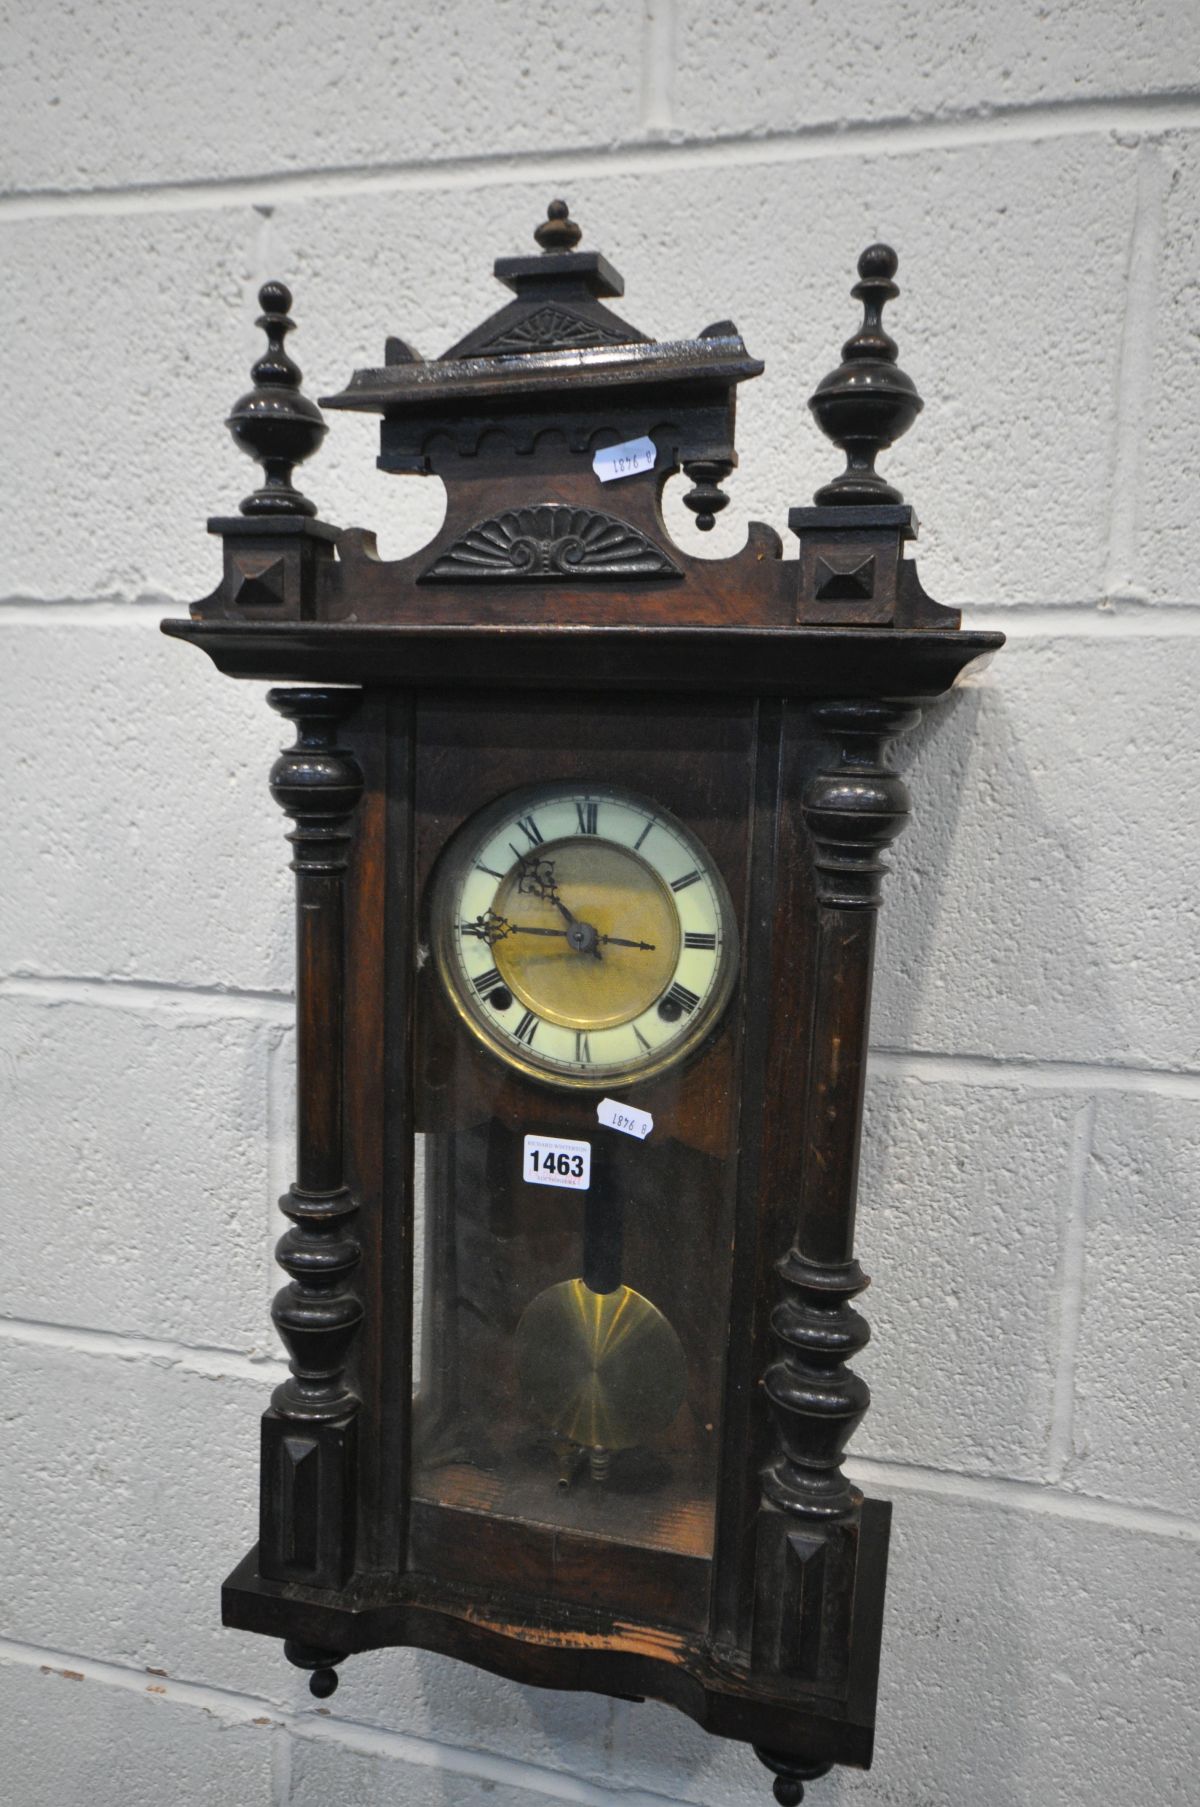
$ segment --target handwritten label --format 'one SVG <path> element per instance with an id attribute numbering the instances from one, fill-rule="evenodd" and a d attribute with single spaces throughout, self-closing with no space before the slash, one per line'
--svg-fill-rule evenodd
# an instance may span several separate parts
<path id="1" fill-rule="evenodd" d="M 603 484 L 652 470 L 656 462 L 657 452 L 653 440 L 646 435 L 626 442 L 599 449 L 593 457 L 593 470 Z"/>
<path id="2" fill-rule="evenodd" d="M 651 1114 L 610 1098 L 603 1098 L 597 1106 L 597 1115 L 601 1124 L 641 1140 L 645 1139 L 653 1130 L 653 1118 Z"/>
<path id="3" fill-rule="evenodd" d="M 523 1178 L 527 1183 L 559 1187 L 576 1190 L 589 1189 L 590 1183 L 591 1146 L 587 1141 L 527 1135 L 524 1139 Z"/>

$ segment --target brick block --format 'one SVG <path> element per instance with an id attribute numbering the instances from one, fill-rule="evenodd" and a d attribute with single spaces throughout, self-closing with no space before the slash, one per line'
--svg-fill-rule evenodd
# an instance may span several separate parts
<path id="1" fill-rule="evenodd" d="M 907 740 L 914 816 L 896 848 L 882 914 L 872 1033 L 881 1045 L 1021 1057 L 1195 1067 L 1197 1051 L 1195 1010 L 1184 976 L 1196 972 L 1198 955 L 1192 866 L 1200 825 L 1200 799 L 1189 775 L 1194 761 L 1193 702 L 1200 681 L 1200 639 L 1015 639 L 998 655 L 982 686 L 965 690 Z"/>
<path id="2" fill-rule="evenodd" d="M 1197 1718 L 1192 1684 L 1194 1625 L 1200 1605 L 1200 1574 L 1191 1542 L 1024 1510 L 937 1497 L 897 1491 L 874 1767 L 867 1775 L 841 1771 L 812 1788 L 813 1807 L 995 1807 L 1052 1800 L 1056 1807 L 1094 1807 L 1098 1800 L 1150 1801 L 1183 1807 L 1192 1799 Z M 764 1774 L 748 1748 L 712 1738 L 669 1709 L 649 1704 L 620 1708 L 611 1769 L 623 1786 L 699 1807 L 762 1807 Z"/>
<path id="3" fill-rule="evenodd" d="M 1150 315 L 1131 319 L 1131 332 L 1152 351 L 1134 366 L 1130 432 L 1142 434 L 1134 525 L 1132 587 L 1150 599 L 1195 604 L 1197 585 L 1195 528 L 1188 499 L 1198 454 L 1196 397 L 1200 394 L 1200 338 L 1196 330 L 1200 290 L 1200 134 L 1170 134 L 1159 147 L 1160 170 L 1147 173 L 1145 206 L 1160 216 L 1145 220 L 1146 258 L 1144 301 Z M 1200 16 L 1189 12 L 1189 23 L 1194 29 Z"/>
<path id="4" fill-rule="evenodd" d="M 1073 1133 L 1083 1099 L 1020 1087 L 980 1088 L 875 1076 L 868 1091 L 858 1237 L 860 1259 L 875 1282 L 860 1304 L 872 1327 L 872 1342 L 855 1365 L 872 1386 L 873 1404 L 851 1446 L 853 1452 L 933 1468 L 1038 1478 L 1044 1476 L 1058 1343 L 1061 1229 L 1070 1200 Z"/>
<path id="5" fill-rule="evenodd" d="M 6 1339 L 0 1342 L 0 1407 L 6 1427 L 6 1483 L 0 1498 L 0 1534 L 7 1552 L 3 1630 L 13 1639 L 123 1665 L 166 1670 L 166 1680 L 194 1680 L 262 1695 L 286 1664 L 264 1641 L 220 1626 L 219 1583 L 256 1539 L 258 1418 L 269 1397 L 268 1375 L 261 1387 L 229 1376 L 136 1358 L 104 1357 Z"/>
<path id="6" fill-rule="evenodd" d="M 1082 1315 L 1075 1368 L 1076 1402 L 1073 1455 L 1065 1481 L 1086 1493 L 1193 1515 L 1200 1486 L 1200 1455 L 1195 1434 L 1195 1401 L 1200 1384 L 1196 1329 L 1200 1308 L 1200 1233 L 1195 1210 L 1195 1177 L 1200 1159 L 1200 1102 L 1189 1099 L 1114 1094 L 1099 1097 L 1087 1189 L 1087 1228 Z"/>
<path id="7" fill-rule="evenodd" d="M 200 654 L 158 635 L 153 624 L 101 628 L 34 625 L 16 615 L 2 623 L 6 697 L 8 855 L 0 872 L 0 971 L 285 990 L 293 983 L 291 880 L 284 819 L 267 793 L 268 772 L 286 732 L 261 699 L 261 689 L 221 678 Z"/>
<path id="8" fill-rule="evenodd" d="M 219 0 L 202 14 L 141 8 L 134 0 L 118 0 L 101 15 L 80 15 L 64 0 L 51 1 L 12 20 L 8 76 L 23 104 L 10 108 L 0 143 L 0 160 L 12 188 L 78 189 L 413 162 L 585 144 L 606 146 L 639 130 L 641 8 L 606 0 L 567 16 L 550 0 L 503 0 L 482 10 L 470 0 L 448 0 L 431 10 L 370 0 L 329 10 L 299 6 L 289 14 L 284 47 L 249 0 Z"/>
<path id="9" fill-rule="evenodd" d="M 6 1425 L 6 1487 L 0 1494 L 0 1539 L 9 1556 L 0 1634 L 37 1646 L 74 1651 L 99 1660 L 167 1671 L 163 1682 L 190 1681 L 248 1693 L 304 1715 L 318 1712 L 304 1676 L 288 1664 L 277 1641 L 220 1627 L 219 1585 L 257 1536 L 258 1422 L 271 1390 L 265 1373 L 262 1385 L 177 1364 L 95 1356 L 0 1338 L 0 1418 Z M 413 1650 L 356 1655 L 345 1664 L 336 1709 L 357 1721 L 540 1762 L 565 1773 L 602 1766 L 613 1703 L 591 1695 L 565 1696 L 521 1687 L 446 1659 Z"/>
<path id="10" fill-rule="evenodd" d="M 0 595 L 72 600 L 111 595 L 196 598 L 212 590 L 221 574 L 220 546 L 204 531 L 208 515 L 235 513 L 238 501 L 255 487 L 255 465 L 236 450 L 223 424 L 233 402 L 250 385 L 249 366 L 266 341 L 256 328 L 256 234 L 262 220 L 246 205 L 222 211 L 55 217 L 5 223 L 0 326 L 5 342 L 21 348 L 7 372 L 9 422 L 20 423 L 19 447 L 6 460 L 7 504 L 17 530 L 6 535 L 0 573 Z M 91 85 L 97 72 L 83 60 L 66 64 Z M 164 29 L 175 29 L 166 13 L 157 15 Z"/>
<path id="11" fill-rule="evenodd" d="M 326 1807 L 331 1800 L 371 1803 L 371 1807 L 497 1807 L 545 1807 L 548 1800 L 558 1803 L 596 1799 L 590 1789 L 584 1795 L 566 1778 L 562 1792 L 543 1775 L 530 1774 L 524 1781 L 516 1764 L 511 1781 L 498 1778 L 486 1762 L 482 1774 L 473 1773 L 472 1753 L 461 1749 L 426 1753 L 427 1761 L 409 1760 L 399 1750 L 355 1748 L 356 1732 L 348 1732 L 349 1743 L 301 1735 L 292 1740 L 289 1807 Z"/>
<path id="12" fill-rule="evenodd" d="M 712 318 L 733 317 L 768 373 L 740 391 L 740 465 L 729 484 L 732 502 L 712 535 L 699 535 L 678 500 L 683 478 L 668 492 L 670 520 L 688 552 L 727 555 L 741 544 L 750 516 L 785 529 L 787 511 L 840 469 L 841 459 L 813 424 L 805 403 L 861 315 L 848 293 L 860 249 L 880 235 L 899 247 L 902 296 L 888 312 L 903 362 L 927 399 L 913 432 L 881 464 L 926 521 L 921 566 L 927 589 L 945 603 L 1063 602 L 1103 593 L 1115 392 L 1136 181 L 1135 152 L 1100 137 L 802 161 L 730 163 L 703 170 L 703 206 L 697 206 L 697 172 L 667 165 L 653 175 L 579 175 L 568 195 L 587 242 L 610 254 L 626 277 L 625 317 L 659 337 L 698 333 Z M 493 252 L 525 248 L 544 202 L 544 184 L 527 182 L 455 194 L 456 234 L 445 240 L 443 194 L 413 191 L 319 200 L 281 198 L 273 219 L 274 258 L 295 285 L 305 353 L 341 387 L 353 365 L 379 362 L 384 331 L 397 332 L 425 355 L 438 353 L 504 298 L 489 276 Z M 332 519 L 381 528 L 388 557 L 415 548 L 439 510 L 424 483 L 375 473 L 373 423 L 335 419 L 309 485 Z M 1088 294 L 1088 332 L 1078 333 L 1078 292 Z M 1053 494 L 1053 526 L 1030 532 Z M 1047 269 L 1071 269 L 1071 283 L 1047 283 Z M 412 247 L 437 244 L 437 254 L 414 259 Z"/>
<path id="13" fill-rule="evenodd" d="M 614 1701 L 588 1692 L 564 1692 L 527 1687 L 446 1657 L 415 1650 L 375 1651 L 349 1659 L 342 1669 L 342 1684 L 334 1709 L 357 1722 L 449 1745 L 485 1751 L 506 1759 L 526 1761 L 562 1775 L 602 1782 L 608 1773 L 613 1728 L 619 1708 Z"/>
<path id="14" fill-rule="evenodd" d="M 1127 0 L 1069 0 L 1050 9 L 1034 0 L 1012 0 L 1001 9 L 980 0 L 959 0 L 953 7 L 933 8 L 923 0 L 900 0 L 847 32 L 839 0 L 814 0 L 801 17 L 783 0 L 737 0 L 690 20 L 678 38 L 678 63 L 673 86 L 672 123 L 679 129 L 708 137 L 734 132 L 795 131 L 868 121 L 937 120 L 1064 102 L 1186 92 L 1187 70 L 1200 55 L 1200 24 L 1192 11 L 1169 0 L 1152 0 L 1132 15 Z"/>
<path id="15" fill-rule="evenodd" d="M 279 1349 L 269 1318 L 269 1230 L 282 1229 L 271 1195 L 267 1134 L 268 1062 L 285 1033 L 278 1027 L 243 1019 L 214 1020 L 171 1006 L 151 1010 L 45 1001 L 0 995 L 0 1110 L 4 1119 L 6 1217 L 12 1230 L 0 1270 L 0 1315 L 272 1355 Z"/>
<path id="16" fill-rule="evenodd" d="M 223 1714 L 214 1699 L 200 1706 L 172 1697 L 170 1684 L 146 1674 L 141 1690 L 51 1664 L 42 1669 L 7 1663 L 0 1667 L 0 1706 L 5 1726 L 5 1789 L 13 1807 L 163 1807 L 166 1802 L 186 1802 L 188 1807 L 228 1807 L 270 1800 L 273 1733 L 269 1723 L 257 1724 L 233 1710 Z"/>

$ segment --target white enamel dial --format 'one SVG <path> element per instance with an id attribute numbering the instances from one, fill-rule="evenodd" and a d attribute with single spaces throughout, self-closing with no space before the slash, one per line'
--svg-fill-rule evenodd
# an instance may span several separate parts
<path id="1" fill-rule="evenodd" d="M 596 1089 L 645 1077 L 684 1057 L 708 1034 L 728 999 L 737 965 L 737 933 L 724 881 L 703 846 L 676 818 L 647 799 L 611 787 L 559 783 L 509 794 L 460 829 L 440 861 L 432 902 L 433 941 L 441 977 L 471 1031 L 512 1066 L 554 1085 Z"/>

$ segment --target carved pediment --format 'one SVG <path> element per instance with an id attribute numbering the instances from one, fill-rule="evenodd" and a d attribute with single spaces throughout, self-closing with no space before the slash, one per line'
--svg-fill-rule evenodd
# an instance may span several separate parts
<path id="1" fill-rule="evenodd" d="M 471 354 L 475 356 L 533 352 L 629 342 L 629 332 L 609 329 L 598 322 L 556 304 L 546 304 L 510 322 L 505 328 L 474 348 Z"/>
<path id="2" fill-rule="evenodd" d="M 674 577 L 682 574 L 672 559 L 635 527 L 610 515 L 589 509 L 549 504 L 507 511 L 480 523 L 461 536 L 422 574 L 422 581 L 464 582 L 481 581 L 552 582 L 567 578 L 629 578 Z"/>

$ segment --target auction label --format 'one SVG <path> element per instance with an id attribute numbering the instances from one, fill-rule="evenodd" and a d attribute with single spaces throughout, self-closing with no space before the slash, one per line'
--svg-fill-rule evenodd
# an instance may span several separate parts
<path id="1" fill-rule="evenodd" d="M 651 1114 L 610 1098 L 604 1098 L 597 1106 L 597 1115 L 601 1124 L 641 1140 L 645 1139 L 653 1129 L 653 1118 Z"/>
<path id="2" fill-rule="evenodd" d="M 605 483 L 640 474 L 653 469 L 656 463 L 657 451 L 654 441 L 646 435 L 632 440 L 597 450 L 593 459 L 594 472 L 601 482 Z"/>
<path id="3" fill-rule="evenodd" d="M 560 1187 L 577 1190 L 588 1189 L 590 1185 L 591 1146 L 589 1142 L 526 1134 L 524 1141 L 523 1178 L 527 1183 Z"/>

